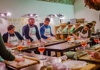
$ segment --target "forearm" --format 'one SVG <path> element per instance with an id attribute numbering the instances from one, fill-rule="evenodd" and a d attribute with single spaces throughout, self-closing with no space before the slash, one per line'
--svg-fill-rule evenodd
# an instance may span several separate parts
<path id="1" fill-rule="evenodd" d="M 0 35 L 0 55 L 3 59 L 11 61 L 15 59 L 15 57 L 7 50 L 6 49 L 3 41 Z"/>
<path id="2" fill-rule="evenodd" d="M 74 39 L 78 39 L 78 36 L 74 34 L 71 34 L 76 38 Z"/>

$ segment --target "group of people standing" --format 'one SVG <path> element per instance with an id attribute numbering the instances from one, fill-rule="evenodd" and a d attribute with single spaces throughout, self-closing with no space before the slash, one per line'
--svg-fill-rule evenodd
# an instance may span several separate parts
<path id="1" fill-rule="evenodd" d="M 40 27 L 40 31 L 38 28 L 35 24 L 35 19 L 33 18 L 29 18 L 28 21 L 28 25 L 27 23 L 24 27 L 23 25 L 22 32 L 22 37 L 20 33 L 15 31 L 15 26 L 13 25 L 9 25 L 7 28 L 8 32 L 4 33 L 2 37 L 0 33 L 0 46 L 1 52 L 0 50 L 0 55 L 3 59 L 13 61 L 11 60 L 15 60 L 19 62 L 19 61 L 23 61 L 25 59 L 21 58 L 17 58 L 12 55 L 6 48 L 5 46 L 10 47 L 8 48 L 14 47 L 12 46 L 19 44 L 17 43 L 24 41 L 22 40 L 27 39 L 31 41 L 32 42 L 37 42 L 37 41 L 41 42 L 43 40 L 52 40 L 52 37 L 56 37 L 52 32 L 50 25 L 49 27 L 50 19 L 51 18 L 45 18 L 43 25 Z M 82 27 L 78 27 L 76 30 L 75 28 L 72 35 L 77 39 L 81 38 L 86 39 L 84 38 L 90 39 L 91 29 L 95 24 L 91 23 L 89 23 L 83 27 L 82 25 Z M 79 34 L 77 37 L 76 33 L 79 32 Z"/>
<path id="2" fill-rule="evenodd" d="M 50 18 L 45 18 L 44 23 L 40 28 L 40 33 L 38 27 L 33 23 L 35 23 L 35 19 L 33 18 L 29 18 L 28 21 L 28 25 L 27 23 L 24 27 L 23 25 L 22 32 L 22 36 L 19 32 L 15 31 L 15 26 L 13 25 L 9 25 L 7 28 L 8 31 L 7 32 L 3 34 L 3 35 L 2 37 L 0 33 L 0 48 L 1 52 L 0 50 L 0 55 L 4 60 L 13 61 L 14 60 L 18 62 L 20 61 L 24 61 L 24 59 L 23 58 L 19 58 L 12 55 L 6 48 L 11 48 L 17 45 L 19 44 L 17 43 L 24 41 L 22 40 L 27 39 L 31 41 L 31 42 L 35 42 L 40 41 L 41 43 L 42 40 L 41 39 L 49 40 L 53 39 L 51 38 L 56 36 L 54 35 L 53 34 L 51 30 L 51 27 L 49 26 L 50 20 Z"/>
<path id="3" fill-rule="evenodd" d="M 13 47 L 14 45 L 18 45 L 17 44 L 25 39 L 32 41 L 30 42 L 35 42 L 39 41 L 40 43 L 43 39 L 46 40 L 51 40 L 53 36 L 54 37 L 56 36 L 54 35 L 53 34 L 51 30 L 51 27 L 49 26 L 50 20 L 49 18 L 45 18 L 44 23 L 40 28 L 40 31 L 38 28 L 35 24 L 35 19 L 33 18 L 29 18 L 28 21 L 29 23 L 23 26 L 22 31 L 22 37 L 20 33 L 15 31 L 15 26 L 13 25 L 9 25 L 7 29 L 9 31 L 7 32 L 4 34 L 3 33 L 3 38 L 5 45 L 9 47 Z"/>

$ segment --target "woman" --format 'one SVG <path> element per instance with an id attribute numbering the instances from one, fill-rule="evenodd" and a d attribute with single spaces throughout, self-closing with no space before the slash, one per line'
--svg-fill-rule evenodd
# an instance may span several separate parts
<path id="1" fill-rule="evenodd" d="M 91 36 L 91 28 L 93 24 L 92 23 L 88 23 L 88 24 L 83 27 L 83 26 L 80 27 L 73 32 L 73 36 L 77 39 L 84 40 L 89 40 Z M 79 36 L 76 35 L 76 33 L 79 33 Z"/>
<path id="2" fill-rule="evenodd" d="M 19 42 L 20 41 L 24 40 L 22 39 L 24 38 L 20 35 L 21 34 L 15 31 L 15 26 L 11 25 L 9 25 L 7 29 L 9 31 L 7 33 L 3 34 L 3 38 L 5 45 L 9 47 L 10 48 L 17 45 Z"/>

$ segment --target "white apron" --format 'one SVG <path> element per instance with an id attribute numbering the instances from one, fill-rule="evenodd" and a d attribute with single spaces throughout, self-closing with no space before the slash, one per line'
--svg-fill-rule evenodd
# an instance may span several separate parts
<path id="1" fill-rule="evenodd" d="M 79 39 L 82 40 L 86 40 L 88 36 L 88 30 L 87 33 L 83 34 L 82 31 L 83 33 L 83 28 L 81 32 L 79 32 Z"/>
<path id="2" fill-rule="evenodd" d="M 14 36 L 10 36 L 10 34 L 8 34 L 8 42 L 6 43 L 9 43 L 15 46 L 17 45 L 19 41 L 15 33 L 14 32 Z"/>
<path id="3" fill-rule="evenodd" d="M 45 30 L 44 34 L 46 37 L 50 37 L 51 39 L 50 28 L 45 28 Z M 51 40 L 45 39 L 42 38 L 42 41 L 46 43 L 49 41 Z"/>
<path id="4" fill-rule="evenodd" d="M 45 28 L 45 31 L 44 35 L 48 37 L 52 37 L 50 33 L 50 28 Z"/>
<path id="5" fill-rule="evenodd" d="M 34 41 L 38 41 L 37 37 L 36 36 L 36 31 L 35 27 L 28 27 L 30 28 L 29 31 L 29 35 L 33 40 Z"/>
<path id="6" fill-rule="evenodd" d="M 83 28 L 81 32 L 79 32 L 79 39 L 82 40 L 86 40 L 88 36 L 88 30 L 87 33 L 83 34 L 82 31 L 83 33 Z M 78 49 L 85 49 L 85 47 L 81 47 Z M 89 48 L 89 43 L 88 46 Z"/>

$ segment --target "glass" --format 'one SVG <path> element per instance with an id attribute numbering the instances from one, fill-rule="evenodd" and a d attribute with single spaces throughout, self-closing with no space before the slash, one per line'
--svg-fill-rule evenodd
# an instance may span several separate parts
<path id="1" fill-rule="evenodd" d="M 96 37 L 94 39 L 94 43 L 95 41 L 97 45 L 99 40 L 99 39 L 100 38 Z"/>
<path id="2" fill-rule="evenodd" d="M 24 54 L 21 54 L 21 50 L 23 49 L 23 45 L 21 44 L 20 43 L 17 47 L 17 48 L 20 52 L 19 56 L 20 54 L 22 56 Z"/>
<path id="3" fill-rule="evenodd" d="M 47 59 L 43 57 L 43 53 L 45 50 L 44 43 L 40 43 L 38 47 L 38 51 L 40 52 L 40 56 L 41 54 L 42 56 L 41 60 Z"/>
<path id="4" fill-rule="evenodd" d="M 28 48 L 29 47 L 30 49 L 30 47 L 31 42 L 29 38 L 27 41 Z"/>
<path id="5" fill-rule="evenodd" d="M 87 41 L 83 41 L 82 40 L 81 45 L 83 48 L 82 48 L 84 51 L 87 45 Z"/>
<path id="6" fill-rule="evenodd" d="M 71 37 L 69 36 L 67 37 L 68 43 L 69 45 L 70 43 Z"/>

